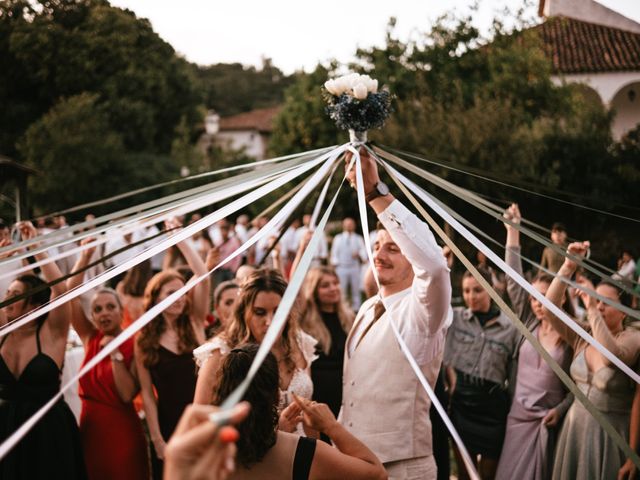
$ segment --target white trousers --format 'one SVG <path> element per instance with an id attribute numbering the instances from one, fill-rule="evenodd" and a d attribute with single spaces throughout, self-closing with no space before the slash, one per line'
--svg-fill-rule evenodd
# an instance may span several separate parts
<path id="1" fill-rule="evenodd" d="M 360 265 L 355 265 L 351 266 L 336 266 L 336 272 L 340 281 L 343 296 L 348 300 L 347 291 L 350 291 L 352 309 L 356 312 L 359 310 L 361 303 L 361 294 L 362 286 L 361 269 Z"/>
<path id="2" fill-rule="evenodd" d="M 433 455 L 430 455 L 421 457 L 391 462 L 387 462 L 383 464 L 388 474 L 389 480 L 435 480 L 437 477 L 437 469 Z"/>

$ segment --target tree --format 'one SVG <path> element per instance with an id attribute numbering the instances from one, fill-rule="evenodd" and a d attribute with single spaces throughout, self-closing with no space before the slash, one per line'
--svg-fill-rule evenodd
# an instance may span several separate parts
<path id="1" fill-rule="evenodd" d="M 276 118 L 274 124 L 274 130 L 270 141 L 269 150 L 274 156 L 289 154 L 345 142 L 347 138 L 345 133 L 340 133 L 334 124 L 325 113 L 325 103 L 321 96 L 321 87 L 327 79 L 332 68 L 319 65 L 311 74 L 300 74 L 293 85 L 286 90 L 284 106 Z"/>
<path id="2" fill-rule="evenodd" d="M 108 117 L 102 108 L 97 106 L 97 95 L 83 94 L 62 100 L 39 120 L 29 127 L 23 142 L 19 146 L 19 151 L 27 160 L 28 165 L 43 173 L 31 178 L 29 187 L 35 204 L 53 210 L 65 208 L 77 202 L 84 202 L 111 195 L 123 191 L 121 180 L 127 172 L 123 157 L 125 152 L 121 135 L 110 129 Z"/>
<path id="3" fill-rule="evenodd" d="M 98 104 L 98 95 L 85 93 L 61 100 L 39 120 L 30 126 L 18 148 L 28 165 L 40 171 L 41 175 L 31 177 L 29 188 L 38 214 L 46 213 L 78 204 L 108 197 L 146 185 L 163 181 L 177 174 L 177 170 L 168 158 L 138 154 L 127 154 L 121 134 L 111 129 L 108 115 L 103 105 Z M 117 206 L 109 205 L 106 210 L 111 211 Z"/>
<path id="4" fill-rule="evenodd" d="M 0 64 L 10 77 L 7 85 L 0 89 L 0 103 L 7 106 L 0 114 L 0 131 L 7 132 L 0 137 L 0 151 L 13 154 L 17 142 L 28 126 L 49 110 L 58 99 L 88 92 L 97 94 L 96 101 L 107 116 L 110 127 L 121 134 L 123 145 L 130 151 L 166 153 L 170 151 L 174 130 L 183 117 L 191 128 L 201 121 L 198 106 L 201 100 L 187 62 L 177 57 L 172 47 L 156 34 L 147 20 L 137 19 L 132 12 L 112 7 L 105 0 L 67 0 L 22 2 L 13 0 L 0 5 Z"/>
<path id="5" fill-rule="evenodd" d="M 244 66 L 238 63 L 230 64 L 216 64 L 208 66 L 193 66 L 194 72 L 204 97 L 204 102 L 208 109 L 213 109 L 222 116 L 227 116 L 259 108 L 265 108 L 281 104 L 284 98 L 284 91 L 294 80 L 293 76 L 287 76 L 271 63 L 271 59 L 265 58 L 260 69 Z"/>

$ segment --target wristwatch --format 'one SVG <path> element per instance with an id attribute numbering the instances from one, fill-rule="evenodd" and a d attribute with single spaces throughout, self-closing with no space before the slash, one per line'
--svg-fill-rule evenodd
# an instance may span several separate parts
<path id="1" fill-rule="evenodd" d="M 367 194 L 365 198 L 367 202 L 369 202 L 376 198 L 388 195 L 390 192 L 388 186 L 384 182 L 380 181 L 374 186 L 374 189 Z"/>
<path id="2" fill-rule="evenodd" d="M 124 362 L 124 356 L 119 350 L 115 350 L 117 351 L 112 352 L 110 356 L 111 360 L 117 362 Z"/>

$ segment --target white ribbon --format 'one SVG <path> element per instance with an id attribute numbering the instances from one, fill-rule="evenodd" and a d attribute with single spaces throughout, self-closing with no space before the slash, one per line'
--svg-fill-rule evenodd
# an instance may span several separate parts
<path id="1" fill-rule="evenodd" d="M 408 185 L 402 183 L 389 169 L 388 171 L 394 180 L 430 224 L 433 228 L 458 257 L 474 276 L 479 283 L 485 288 L 491 297 L 509 317 L 514 325 L 531 344 L 541 357 L 546 361 L 549 366 L 582 405 L 596 420 L 607 434 L 611 437 L 614 442 L 635 465 L 640 468 L 640 457 L 630 447 L 602 413 L 595 407 L 561 367 L 504 301 L 495 291 L 491 285 L 483 278 L 477 270 L 433 219 L 411 194 L 407 189 Z M 413 191 L 417 193 L 421 189 L 417 188 Z"/>
<path id="2" fill-rule="evenodd" d="M 480 197 L 476 194 L 428 172 L 424 171 L 404 160 L 387 152 L 376 148 L 376 152 L 396 164 L 430 181 L 445 190 L 459 197 L 499 221 L 508 223 L 519 231 L 564 257 L 570 258 L 587 270 L 613 284 L 632 295 L 640 298 L 640 295 L 628 286 L 595 267 L 595 265 L 607 271 L 609 269 L 590 259 L 582 259 L 566 253 L 563 249 L 539 234 L 521 225 L 517 225 L 503 217 L 504 209 Z M 631 317 L 640 319 L 640 313 L 609 299 L 602 297 L 600 300 L 621 310 Z M 523 218 L 523 223 L 533 224 Z"/>
<path id="3" fill-rule="evenodd" d="M 275 313 L 272 321 L 262 341 L 246 377 L 222 403 L 220 407 L 222 411 L 228 411 L 241 401 L 252 381 L 266 357 L 281 334 L 280 333 L 286 322 L 291 308 L 296 299 L 312 260 L 319 245 L 320 239 L 324 232 L 328 219 L 339 193 L 339 187 L 321 220 L 304 252 L 296 269 L 293 274 Z"/>
<path id="4" fill-rule="evenodd" d="M 25 316 L 0 328 L 0 337 L 5 335 L 46 313 L 60 305 L 103 283 L 109 279 L 131 268 L 145 260 L 190 237 L 195 233 L 224 218 L 269 193 L 330 158 L 336 158 L 343 149 L 339 148 L 331 152 L 313 161 L 309 162 L 232 202 L 186 227 L 176 234 L 148 248 L 136 256 L 108 270 L 70 291 L 56 298 L 48 304 L 30 312 Z"/>
<path id="5" fill-rule="evenodd" d="M 239 170 L 244 169 L 252 169 L 302 156 L 317 154 L 331 150 L 336 146 L 332 146 L 314 150 L 277 157 L 259 161 L 251 162 L 206 172 L 155 184 L 103 199 L 98 200 L 79 205 L 63 210 L 44 215 L 38 218 L 48 217 L 52 217 L 65 214 L 84 209 L 109 203 L 160 188 L 199 179 Z"/>
<path id="6" fill-rule="evenodd" d="M 485 254 L 488 258 L 549 310 L 560 319 L 576 333 L 596 349 L 637 383 L 640 383 L 640 376 L 614 355 L 599 342 L 577 324 L 561 309 L 551 302 L 543 295 L 534 288 L 529 283 L 467 229 L 443 209 L 433 197 L 414 183 L 385 162 L 383 162 L 386 168 L 396 176 L 413 192 L 458 232 L 477 249 Z"/>
<path id="7" fill-rule="evenodd" d="M 53 247 L 59 247 L 86 238 L 106 233 L 87 245 L 74 247 L 34 263 L 0 275 L 0 278 L 8 277 L 74 254 L 89 248 L 105 243 L 110 239 L 152 226 L 170 217 L 184 214 L 225 199 L 237 194 L 254 188 L 295 168 L 296 167 L 288 167 L 283 170 L 273 173 L 265 172 L 265 175 L 237 184 L 230 183 L 229 187 L 216 189 L 209 193 L 198 192 L 197 194 L 159 208 L 90 230 L 81 232 L 60 242 L 47 244 L 7 259 L 14 261 L 29 257 Z M 43 240 L 50 240 L 49 234 L 37 237 Z M 148 219 L 140 224 L 140 219 Z"/>
<path id="8" fill-rule="evenodd" d="M 94 357 L 70 380 L 64 385 L 56 395 L 23 424 L 8 438 L 0 446 L 0 461 L 55 404 L 69 388 L 75 384 L 80 378 L 97 365 L 145 325 L 155 318 L 179 298 L 207 278 L 222 265 L 243 253 L 254 244 L 269 234 L 282 219 L 291 214 L 299 204 L 315 187 L 327 172 L 344 148 L 340 147 L 321 158 L 325 163 L 314 175 L 304 188 L 256 234 L 207 273 L 200 276 L 194 276 L 185 285 L 151 308 L 110 342 Z M 183 240 L 191 235 L 182 235 L 190 228 L 188 227 L 174 235 L 170 240 L 178 237 Z M 313 161 L 307 170 L 318 164 L 320 161 Z M 214 215 L 220 211 L 203 218 L 199 222 Z M 291 180 L 287 179 L 283 184 Z M 327 161 L 326 156 L 330 156 Z"/>
<path id="9" fill-rule="evenodd" d="M 392 329 L 398 343 L 410 366 L 414 372 L 423 388 L 440 415 L 444 423 L 454 439 L 469 475 L 473 480 L 480 480 L 480 477 L 471 458 L 458 433 L 447 414 L 444 408 L 435 394 L 401 335 L 396 325 L 394 320 L 391 316 L 389 306 L 385 303 L 385 298 L 380 295 L 380 298 L 387 312 Z M 352 148 L 356 161 L 356 186 L 360 216 L 369 264 L 379 290 L 380 286 L 378 275 L 374 264 L 369 232 L 361 163 L 360 154 Z M 423 413 L 428 416 L 428 411 Z"/>

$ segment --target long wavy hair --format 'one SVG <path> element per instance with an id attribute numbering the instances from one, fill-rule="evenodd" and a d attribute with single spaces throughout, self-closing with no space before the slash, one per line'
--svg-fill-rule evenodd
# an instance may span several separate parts
<path id="1" fill-rule="evenodd" d="M 287 283 L 279 271 L 266 268 L 257 270 L 251 274 L 241 283 L 237 300 L 233 311 L 225 330 L 222 335 L 231 348 L 250 342 L 258 342 L 253 336 L 246 322 L 247 317 L 251 312 L 253 304 L 258 294 L 262 292 L 274 293 L 282 297 L 287 287 Z M 294 345 L 297 345 L 297 336 L 299 331 L 297 310 L 294 305 L 291 310 L 282 332 L 281 337 L 284 345 L 285 361 L 288 369 L 295 369 L 295 364 L 292 357 Z"/>
<path id="2" fill-rule="evenodd" d="M 323 352 L 328 356 L 331 346 L 331 336 L 329 331 L 322 318 L 320 306 L 318 298 L 318 287 L 323 276 L 329 275 L 337 279 L 339 278 L 333 268 L 323 266 L 310 269 L 307 275 L 303 288 L 303 306 L 300 324 L 303 330 L 317 340 Z M 336 312 L 342 328 L 348 335 L 354 320 L 354 314 L 344 301 L 341 296 L 339 301 L 336 305 Z"/>
<path id="3" fill-rule="evenodd" d="M 277 436 L 279 391 L 279 374 L 277 361 L 273 353 L 268 353 L 243 398 L 251 404 L 251 409 L 247 418 L 236 427 L 240 433 L 240 437 L 237 443 L 237 460 L 243 467 L 248 468 L 261 461 L 269 450 L 275 445 Z M 242 345 L 233 349 L 223 359 L 222 364 L 217 373 L 217 388 L 214 392 L 213 403 L 219 406 L 245 378 L 259 348 L 257 344 L 252 343 Z"/>
<path id="4" fill-rule="evenodd" d="M 143 355 L 143 363 L 148 368 L 156 365 L 159 359 L 160 338 L 167 328 L 165 317 L 161 314 L 141 329 L 137 339 L 137 343 Z M 190 303 L 188 295 L 185 308 L 176 321 L 175 327 L 179 338 L 178 348 L 181 353 L 190 352 L 199 345 L 190 320 Z M 184 279 L 176 270 L 165 270 L 153 276 L 146 286 L 144 293 L 144 310 L 147 311 L 158 303 L 158 297 L 163 286 L 167 283 L 177 279 L 184 283 Z"/>

